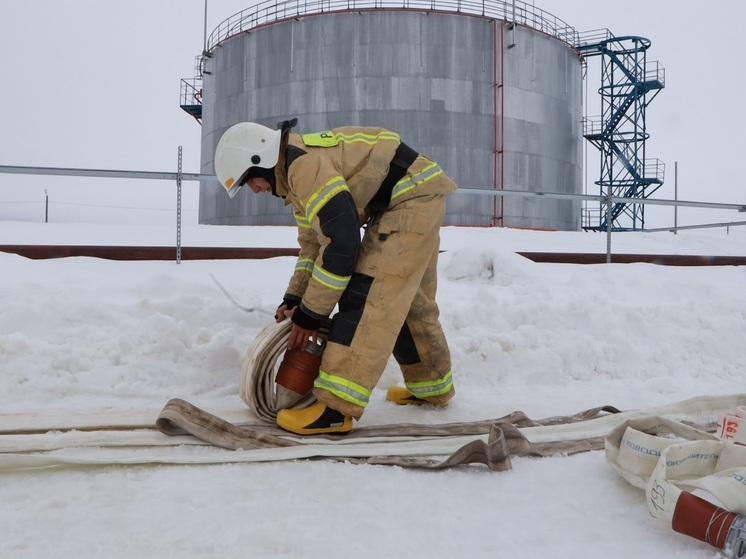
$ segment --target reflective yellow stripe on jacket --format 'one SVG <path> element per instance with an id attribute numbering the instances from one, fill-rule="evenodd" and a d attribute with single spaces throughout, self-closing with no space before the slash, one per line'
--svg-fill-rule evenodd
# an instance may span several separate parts
<path id="1" fill-rule="evenodd" d="M 313 272 L 315 263 L 313 259 L 307 258 L 299 258 L 296 262 L 295 269 L 296 273 L 301 271 L 306 272 L 310 274 Z"/>
<path id="2" fill-rule="evenodd" d="M 392 140 L 397 142 L 401 141 L 399 135 L 393 132 L 388 131 L 373 135 L 369 134 L 359 133 L 351 134 L 347 135 L 339 132 L 327 131 L 302 135 L 302 139 L 305 145 L 313 147 L 332 147 L 336 146 L 341 142 L 345 143 L 362 142 L 372 146 L 380 140 Z"/>
<path id="3" fill-rule="evenodd" d="M 433 162 L 428 165 L 420 172 L 410 177 L 406 177 L 402 179 L 396 184 L 392 190 L 391 200 L 393 201 L 396 198 L 412 190 L 416 187 L 437 177 L 443 173 L 442 169 L 437 163 Z"/>
<path id="4" fill-rule="evenodd" d="M 351 280 L 351 276 L 342 276 L 336 275 L 326 270 L 321 266 L 313 266 L 312 279 L 328 288 L 337 291 L 343 291 L 347 286 Z"/>
<path id="5" fill-rule="evenodd" d="M 408 390 L 415 396 L 419 398 L 425 398 L 438 396 L 449 393 L 453 385 L 452 376 L 452 371 L 449 371 L 444 377 L 432 381 L 428 381 L 412 383 L 405 383 Z"/>
<path id="6" fill-rule="evenodd" d="M 340 176 L 335 176 L 326 183 L 313 194 L 306 205 L 306 219 L 309 224 L 328 201 L 337 194 L 344 191 L 350 191 L 344 178 Z M 312 279 L 330 289 L 337 291 L 343 291 L 349 283 L 351 276 L 340 276 L 326 270 L 320 265 L 313 266 Z"/>
<path id="7" fill-rule="evenodd" d="M 296 213 L 293 213 L 294 217 L 296 221 L 297 226 L 300 228 L 307 229 L 311 228 L 311 225 L 309 220 L 304 215 Z"/>
<path id="8" fill-rule="evenodd" d="M 334 375 L 329 374 L 323 371 L 319 371 L 319 376 L 314 383 L 314 387 L 326 390 L 330 392 L 341 399 L 362 407 L 366 407 L 369 402 L 371 392 L 360 385 L 356 383 Z"/>
<path id="9" fill-rule="evenodd" d="M 401 141 L 399 135 L 393 132 L 384 132 L 374 135 L 359 133 L 348 135 L 338 133 L 334 135 L 341 141 L 347 143 L 358 142 L 363 142 L 372 145 L 376 143 L 380 140 L 393 140 L 399 142 Z"/>
<path id="10" fill-rule="evenodd" d="M 314 259 L 298 257 L 295 267 L 295 272 L 304 272 L 311 274 L 314 267 Z M 311 226 L 308 220 L 302 214 L 294 213 L 297 226 L 301 229 L 310 229 Z"/>
<path id="11" fill-rule="evenodd" d="M 342 176 L 335 176 L 326 183 L 312 195 L 306 205 L 306 218 L 310 224 L 323 206 L 336 194 L 343 191 L 349 191 L 346 181 Z"/>

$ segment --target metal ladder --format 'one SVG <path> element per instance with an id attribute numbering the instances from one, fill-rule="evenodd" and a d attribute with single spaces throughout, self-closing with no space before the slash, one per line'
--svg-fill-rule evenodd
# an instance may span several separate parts
<path id="1" fill-rule="evenodd" d="M 586 119 L 584 127 L 584 137 L 601 151 L 600 179 L 594 183 L 600 186 L 602 196 L 637 198 L 643 199 L 649 196 L 663 184 L 664 166 L 659 160 L 646 160 L 645 142 L 649 136 L 646 130 L 646 108 L 664 86 L 664 68 L 657 62 L 647 63 L 646 53 L 651 41 L 642 37 L 633 36 L 615 37 L 607 30 L 599 40 L 583 41 L 579 39 L 575 46 L 582 56 L 601 56 L 602 82 L 600 90 L 602 101 L 602 116 L 596 119 Z M 584 223 L 583 229 L 599 231 L 638 229 L 644 228 L 644 205 L 618 201 L 612 205 L 610 213 L 601 203 L 598 209 L 598 219 Z"/>

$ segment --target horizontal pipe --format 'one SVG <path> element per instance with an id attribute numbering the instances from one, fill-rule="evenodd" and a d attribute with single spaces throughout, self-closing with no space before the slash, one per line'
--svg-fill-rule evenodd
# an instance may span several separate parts
<path id="1" fill-rule="evenodd" d="M 728 227 L 735 226 L 742 226 L 746 225 L 746 221 L 738 221 L 734 222 L 726 222 L 706 224 L 668 227 L 639 230 L 644 233 L 665 232 L 671 232 L 687 230 Z"/>
<path id="2" fill-rule="evenodd" d="M 176 260 L 176 247 L 160 246 L 92 246 L 70 245 L 0 245 L 0 252 L 13 253 L 31 259 L 47 259 L 67 257 L 89 257 L 125 261 L 154 260 Z M 297 256 L 300 250 L 296 248 L 244 248 L 222 247 L 181 247 L 181 260 L 199 260 L 248 259 L 260 259 L 284 256 Z"/>
<path id="3" fill-rule="evenodd" d="M 39 167 L 17 166 L 0 165 L 0 173 L 17 174 L 47 175 L 110 178 L 146 179 L 155 180 L 170 180 L 174 181 L 178 179 L 190 181 L 207 180 L 217 180 L 215 175 L 194 173 L 161 172 L 151 171 L 142 171 L 99 169 L 65 168 L 53 167 Z"/>
<path id="4" fill-rule="evenodd" d="M 0 252 L 13 253 L 31 259 L 47 259 L 67 257 L 90 257 L 124 261 L 147 260 L 175 260 L 177 248 L 160 246 L 107 246 L 55 245 L 0 245 Z M 674 266 L 746 266 L 746 257 L 737 256 L 667 255 L 653 254 L 612 254 L 611 263 L 647 263 Z M 286 256 L 298 256 L 298 248 L 181 247 L 181 260 L 261 259 Z M 608 255 L 601 253 L 561 253 L 539 252 L 518 252 L 519 255 L 538 263 L 595 264 L 604 264 Z"/>
<path id="5" fill-rule="evenodd" d="M 611 254 L 611 263 L 623 264 L 634 263 L 646 263 L 670 266 L 746 266 L 746 257 L 738 256 L 675 255 L 647 254 Z M 592 264 L 602 264 L 607 263 L 607 255 L 603 253 L 559 253 L 537 252 L 518 252 L 518 254 L 538 263 Z"/>
<path id="6" fill-rule="evenodd" d="M 459 186 L 458 193 L 463 191 L 469 194 L 478 194 L 500 196 L 517 196 L 531 198 L 539 198 L 543 197 L 557 199 L 564 199 L 603 202 L 611 201 L 611 203 L 625 202 L 631 204 L 644 204 L 657 205 L 698 207 L 712 209 L 728 209 L 746 213 L 746 204 L 711 203 L 707 202 L 661 199 L 623 197 L 599 195 L 594 195 L 548 192 L 537 192 L 513 190 L 489 190 L 473 187 Z"/>
<path id="7" fill-rule="evenodd" d="M 746 212 L 746 204 L 713 203 L 693 201 L 639 198 L 548 192 L 537 192 L 501 189 L 488 189 L 466 186 L 461 186 L 458 191 L 470 194 L 496 196 L 516 196 L 525 197 L 580 200 L 602 202 L 675 206 L 695 207 L 713 209 L 725 209 Z M 165 172 L 120 170 L 43 167 L 13 166 L 0 165 L 0 173 L 70 176 L 109 178 L 125 178 L 134 179 L 198 181 L 217 181 L 217 177 L 212 174 Z"/>

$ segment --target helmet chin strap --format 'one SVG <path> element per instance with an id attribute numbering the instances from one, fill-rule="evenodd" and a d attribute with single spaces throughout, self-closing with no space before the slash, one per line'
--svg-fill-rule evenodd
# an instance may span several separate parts
<path id="1" fill-rule="evenodd" d="M 292 128 L 298 124 L 298 117 L 288 120 L 280 121 L 277 126 L 281 133 L 280 149 L 283 150 L 287 144 L 287 137 Z M 273 167 L 272 172 L 272 178 L 264 177 L 269 183 L 271 187 L 271 191 L 274 196 L 284 198 L 284 196 L 278 196 L 276 189 L 276 179 Z"/>

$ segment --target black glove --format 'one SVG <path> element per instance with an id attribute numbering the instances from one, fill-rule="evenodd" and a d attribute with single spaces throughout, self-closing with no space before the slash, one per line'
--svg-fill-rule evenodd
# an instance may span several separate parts
<path id="1" fill-rule="evenodd" d="M 298 306 L 301 300 L 285 296 L 282 302 L 277 308 L 277 310 L 285 306 L 286 310 L 290 310 Z M 286 317 L 282 316 L 282 318 L 276 310 L 275 317 L 276 320 L 282 320 Z"/>
<path id="2" fill-rule="evenodd" d="M 316 331 L 320 328 L 323 319 L 321 319 L 306 313 L 302 308 L 296 309 L 291 318 L 292 322 L 304 329 Z"/>

